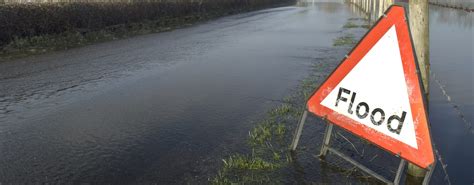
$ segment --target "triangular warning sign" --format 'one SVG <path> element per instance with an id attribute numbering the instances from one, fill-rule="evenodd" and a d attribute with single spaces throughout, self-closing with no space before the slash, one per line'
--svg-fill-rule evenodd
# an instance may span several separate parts
<path id="1" fill-rule="evenodd" d="M 423 168 L 427 168 L 434 160 L 427 117 L 420 78 L 417 73 L 416 61 L 409 30 L 405 16 L 404 8 L 400 6 L 392 6 L 386 13 L 362 39 L 357 45 L 310 98 L 307 103 L 308 110 L 318 116 L 324 117 L 333 123 Z"/>

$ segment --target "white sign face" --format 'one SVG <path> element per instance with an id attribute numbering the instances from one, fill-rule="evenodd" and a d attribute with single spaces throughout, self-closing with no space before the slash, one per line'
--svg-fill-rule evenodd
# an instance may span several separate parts
<path id="1" fill-rule="evenodd" d="M 384 35 L 370 50 L 361 60 L 330 93 L 320 104 L 357 122 L 365 125 L 381 133 L 404 143 L 416 149 L 418 148 L 409 97 L 411 97 L 411 89 L 408 89 L 403 69 L 396 29 L 394 24 Z"/>

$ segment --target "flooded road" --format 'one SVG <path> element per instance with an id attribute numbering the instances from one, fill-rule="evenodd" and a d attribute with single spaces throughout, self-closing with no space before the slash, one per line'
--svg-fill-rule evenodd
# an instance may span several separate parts
<path id="1" fill-rule="evenodd" d="M 348 34 L 360 38 L 367 29 L 341 29 L 349 19 L 357 20 L 361 14 L 341 2 L 275 8 L 230 16 L 173 31 L 142 36 L 0 63 L 0 182 L 75 183 L 97 183 L 130 184 L 139 183 L 180 184 L 187 183 L 206 184 L 217 172 L 224 158 L 236 152 L 249 152 L 245 143 L 250 129 L 267 111 L 293 92 L 307 75 L 316 72 L 310 68 L 318 65 L 321 78 L 327 76 L 351 47 L 332 47 L 333 39 Z M 473 50 L 473 14 L 462 11 L 430 6 L 430 49 L 432 73 L 431 84 L 430 120 L 432 125 L 432 136 L 445 168 L 438 164 L 433 184 L 473 184 L 474 163 L 473 108 L 474 67 Z M 335 183 L 352 182 L 375 182 L 360 180 L 368 178 L 348 170 L 353 166 L 339 165 L 346 169 L 339 169 L 335 158 L 332 163 L 325 163 L 313 158 L 321 142 L 324 125 L 320 119 L 310 117 L 306 125 L 297 161 L 283 170 L 282 182 L 290 184 L 317 182 Z M 385 152 L 361 148 L 365 143 L 341 146 L 363 163 L 369 161 L 372 169 L 388 176 L 395 171 L 398 160 Z M 353 147 L 366 155 L 357 158 L 358 154 L 348 151 Z M 345 141 L 345 137 L 336 132 L 336 139 Z"/>
<path id="2" fill-rule="evenodd" d="M 226 17 L 190 27 L 169 32 L 142 36 L 12 61 L 0 63 L 0 182 L 43 182 L 134 183 L 153 182 L 161 184 L 182 183 L 186 182 L 205 183 L 215 174 L 223 157 L 233 152 L 243 150 L 248 131 L 259 117 L 272 106 L 291 92 L 310 71 L 309 66 L 321 55 L 326 54 L 334 39 L 351 14 L 342 3 L 325 3 L 320 6 L 306 7 L 286 7 L 270 9 Z"/>

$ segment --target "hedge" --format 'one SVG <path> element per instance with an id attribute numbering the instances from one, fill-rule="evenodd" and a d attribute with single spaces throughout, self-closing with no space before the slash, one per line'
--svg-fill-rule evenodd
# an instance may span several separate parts
<path id="1" fill-rule="evenodd" d="M 205 0 L 197 2 L 192 0 L 181 1 L 149 2 L 90 2 L 56 3 L 32 3 L 0 4 L 0 46 L 5 45 L 17 38 L 26 38 L 36 36 L 52 34 L 57 34 L 69 31 L 85 32 L 98 30 L 115 25 L 134 23 L 150 20 L 155 21 L 165 21 L 170 18 L 183 17 L 191 15 L 207 15 L 220 12 L 233 12 L 252 9 L 257 9 L 266 6 L 274 4 L 291 2 L 293 0 Z"/>

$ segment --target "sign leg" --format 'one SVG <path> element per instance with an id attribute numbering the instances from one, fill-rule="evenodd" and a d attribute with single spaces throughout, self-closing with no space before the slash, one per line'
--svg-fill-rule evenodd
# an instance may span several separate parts
<path id="1" fill-rule="evenodd" d="M 422 182 L 423 185 L 428 185 L 432 175 L 434 172 L 436 164 L 436 159 L 433 164 L 433 165 L 428 168 L 428 171 L 425 176 L 423 180 L 423 184 Z"/>
<path id="2" fill-rule="evenodd" d="M 308 112 L 309 111 L 305 110 L 297 127 L 294 135 L 292 143 L 290 147 L 291 151 L 295 151 L 299 141 L 302 131 L 303 127 L 307 117 Z"/>
<path id="3" fill-rule="evenodd" d="M 321 148 L 319 157 L 322 158 L 324 158 L 326 155 L 327 154 L 330 140 L 332 134 L 333 124 L 328 122 L 327 124 L 326 131 L 325 131 L 323 144 Z"/>
<path id="4" fill-rule="evenodd" d="M 395 185 L 399 185 L 400 183 L 401 177 L 403 172 L 405 168 L 406 162 L 404 159 L 401 159 L 398 170 L 397 169 L 397 173 L 395 177 L 394 184 Z"/>

